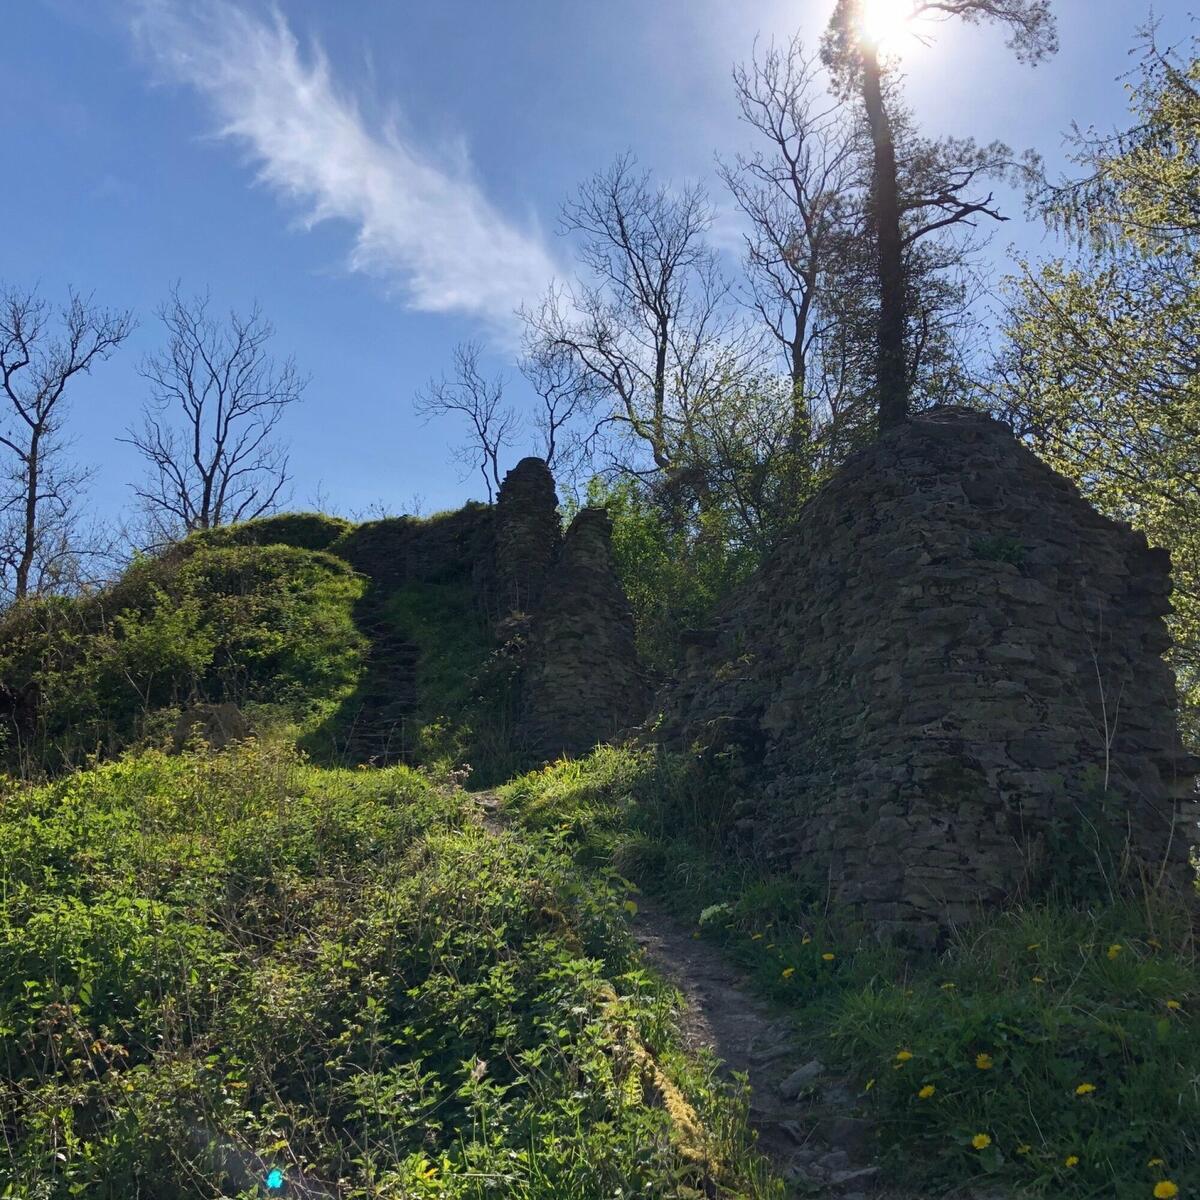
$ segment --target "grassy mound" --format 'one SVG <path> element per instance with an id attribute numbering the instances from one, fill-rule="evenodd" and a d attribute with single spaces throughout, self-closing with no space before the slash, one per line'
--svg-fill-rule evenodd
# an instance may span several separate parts
<path id="1" fill-rule="evenodd" d="M 353 622 L 352 611 L 363 584 L 343 561 L 325 554 L 282 545 L 211 546 L 202 542 L 181 552 L 136 562 L 111 589 L 77 599 L 54 598 L 15 605 L 0 618 L 0 676 L 9 695 L 21 697 L 0 728 L 10 767 L 54 771 L 80 763 L 93 754 L 109 755 L 145 736 L 161 736 L 183 704 L 227 699 L 243 706 L 268 706 L 285 720 L 302 723 L 317 719 L 354 685 L 365 645 Z"/>
<path id="2" fill-rule="evenodd" d="M 396 725 L 403 760 L 446 768 L 469 760 L 493 782 L 511 771 L 511 689 L 484 604 L 491 563 L 491 509 L 469 504 L 464 509 L 427 518 L 398 518 L 358 524 L 316 513 L 286 514 L 192 534 L 157 557 L 137 560 L 112 587 L 93 595 L 26 601 L 0 614 L 0 766 L 29 775 L 60 772 L 129 748 L 162 744 L 182 708 L 195 703 L 228 701 L 257 710 L 258 726 L 290 725 L 307 751 L 329 764 L 358 761 L 351 742 L 366 720 Z M 388 700 L 398 712 L 375 712 Z"/>
<path id="3" fill-rule="evenodd" d="M 880 947 L 851 925 L 829 917 L 824 895 L 803 893 L 793 879 L 774 876 L 738 850 L 730 816 L 732 790 L 675 760 L 645 752 L 601 750 L 585 761 L 561 764 L 521 778 L 504 791 L 509 810 L 532 829 L 556 829 L 588 870 L 617 869 L 695 924 L 697 935 L 713 939 L 754 976 L 763 993 L 792 1013 L 815 1050 L 859 1079 L 861 1108 L 878 1129 L 880 1158 L 898 1183 L 931 1195 L 987 1179 L 1027 1196 L 1136 1197 L 1200 1195 L 1200 970 L 1187 913 L 1155 898 L 1140 906 L 1115 903 L 1084 909 L 1065 903 L 1005 913 L 963 932 L 943 954 L 922 956 Z"/>
<path id="4" fill-rule="evenodd" d="M 345 519 L 318 513 L 285 513 L 193 533 L 188 540 L 191 544 L 199 546 L 245 546 L 284 545 L 307 550 L 328 550 L 340 539 L 354 528 L 353 523 Z"/>
<path id="5" fill-rule="evenodd" d="M 0 1154 L 0 1195 L 39 1199 L 262 1195 L 281 1180 L 288 1194 L 384 1198 L 684 1196 L 710 1194 L 716 1178 L 727 1196 L 777 1196 L 748 1153 L 741 1110 L 675 1050 L 674 997 L 642 972 L 625 927 L 626 886 L 616 878 L 580 877 L 556 835 L 485 833 L 460 794 L 437 791 L 409 769 L 334 771 L 316 769 L 279 748 L 250 743 L 220 755 L 167 757 L 151 751 L 34 788 L 6 783 L 0 801 L 0 1091 L 7 1154 Z"/>

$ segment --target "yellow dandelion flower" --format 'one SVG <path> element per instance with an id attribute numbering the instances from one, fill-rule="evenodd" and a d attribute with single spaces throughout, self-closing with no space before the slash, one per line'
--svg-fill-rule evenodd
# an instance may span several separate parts
<path id="1" fill-rule="evenodd" d="M 804 945 L 810 944 L 812 940 L 810 935 L 805 934 L 801 940 L 801 944 Z"/>
<path id="2" fill-rule="evenodd" d="M 1039 976 L 1032 977 L 1032 982 L 1036 984 L 1044 984 L 1045 980 L 1043 977 Z"/>
<path id="3" fill-rule="evenodd" d="M 1111 960 L 1115 960 L 1121 953 L 1123 949 L 1122 945 L 1118 943 L 1114 943 L 1109 946 L 1107 950 L 1107 957 Z"/>
<path id="4" fill-rule="evenodd" d="M 994 1061 L 991 1055 L 987 1053 L 980 1053 L 976 1056 L 975 1063 L 976 1068 L 980 1070 L 988 1070 L 992 1069 L 994 1065 Z"/>
<path id="5" fill-rule="evenodd" d="M 1069 1155 L 1064 1160 L 1064 1165 L 1069 1168 L 1075 1167 L 1080 1161 L 1077 1155 Z"/>
<path id="6" fill-rule="evenodd" d="M 924 1100 L 931 1098 L 935 1094 L 936 1090 L 935 1085 L 927 1084 L 920 1089 L 917 1094 L 919 1099 Z"/>
<path id="7" fill-rule="evenodd" d="M 1160 1157 L 1152 1157 L 1148 1162 L 1148 1167 L 1152 1168 L 1165 1166 L 1164 1160 Z"/>
<path id="8" fill-rule="evenodd" d="M 1031 952 L 1037 950 L 1041 948 L 1041 943 L 1035 943 L 1028 944 L 1027 950 Z"/>
<path id="9" fill-rule="evenodd" d="M 942 990 L 952 990 L 956 989 L 956 984 L 953 982 L 946 982 L 940 985 Z"/>
<path id="10" fill-rule="evenodd" d="M 1029 1144 L 1021 1144 L 1016 1149 L 1016 1153 L 1020 1155 L 1026 1155 L 1031 1152 L 1032 1148 Z"/>
<path id="11" fill-rule="evenodd" d="M 795 967 L 786 967 L 781 973 L 781 977 L 784 979 L 789 979 L 795 972 Z"/>
<path id="12" fill-rule="evenodd" d="M 1163 1180 L 1156 1184 L 1153 1194 L 1156 1200 L 1171 1200 L 1179 1195 L 1179 1188 L 1174 1182 L 1167 1180 Z"/>
<path id="13" fill-rule="evenodd" d="M 1178 1000 L 1170 999 L 1166 1001 L 1166 1008 L 1173 1011 L 1180 1010 L 1182 1006 Z"/>
<path id="14" fill-rule="evenodd" d="M 1084 1096 L 1096 1092 L 1096 1085 L 1085 1081 L 1076 1087 L 1075 1092 L 1077 1096 Z"/>
<path id="15" fill-rule="evenodd" d="M 912 1059 L 913 1055 L 911 1051 L 907 1049 L 901 1049 L 896 1056 L 896 1061 L 901 1063 L 906 1062 Z"/>
<path id="16" fill-rule="evenodd" d="M 751 935 L 751 940 L 762 940 L 764 936 L 762 933 L 755 933 Z"/>
<path id="17" fill-rule="evenodd" d="M 828 952 L 822 954 L 822 959 L 827 962 L 831 962 L 835 960 L 836 956 L 835 954 Z"/>
<path id="18" fill-rule="evenodd" d="M 974 1149 L 979 1150 L 987 1149 L 992 1143 L 992 1138 L 987 1133 L 978 1133 L 972 1137 L 971 1143 Z"/>

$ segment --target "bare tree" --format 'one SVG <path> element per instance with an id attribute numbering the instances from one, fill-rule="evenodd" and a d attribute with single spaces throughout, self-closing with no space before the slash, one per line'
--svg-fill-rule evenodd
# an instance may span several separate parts
<path id="1" fill-rule="evenodd" d="M 837 0 L 823 49 L 823 57 L 846 91 L 861 98 L 872 143 L 872 222 L 878 262 L 879 308 L 877 331 L 877 384 L 880 427 L 885 428 L 905 422 L 909 411 L 910 383 L 906 361 L 907 285 L 905 275 L 905 249 L 914 239 L 982 215 L 996 216 L 991 197 L 970 199 L 966 192 L 993 168 L 998 146 L 981 151 L 968 141 L 941 142 L 949 157 L 957 151 L 963 159 L 907 210 L 909 219 L 906 232 L 898 164 L 896 130 L 880 48 L 863 26 L 864 0 Z M 1008 27 L 1010 44 L 1020 60 L 1035 63 L 1057 50 L 1056 28 L 1048 0 L 912 0 L 907 14 L 912 22 L 959 18 L 969 23 L 994 22 Z"/>
<path id="2" fill-rule="evenodd" d="M 562 347 L 538 342 L 536 338 L 527 338 L 526 351 L 519 364 L 521 372 L 541 402 L 534 416 L 534 425 L 542 437 L 544 459 L 549 466 L 571 477 L 586 459 L 585 436 L 581 426 L 591 419 L 600 398 L 596 380 L 571 353 Z"/>
<path id="3" fill-rule="evenodd" d="M 592 428 L 589 445 L 605 433 L 616 435 L 612 451 L 622 472 L 643 476 L 688 472 L 694 459 L 699 424 L 725 396 L 732 371 L 757 356 L 730 303 L 729 287 L 705 238 L 713 217 L 705 192 L 695 185 L 675 191 L 652 183 L 648 172 L 637 171 L 633 157 L 626 155 L 582 185 L 576 198 L 563 207 L 562 230 L 579 237 L 579 256 L 585 276 L 566 292 L 552 291 L 537 309 L 524 312 L 531 343 L 570 357 L 582 371 L 595 395 L 606 400 L 604 413 Z"/>
<path id="4" fill-rule="evenodd" d="M 808 55 L 797 36 L 782 49 L 773 45 L 746 65 L 735 66 L 732 80 L 742 117 L 770 146 L 720 165 L 720 174 L 751 226 L 745 238 L 749 302 L 783 353 L 792 386 L 792 415 L 788 441 L 793 454 L 806 448 L 816 422 L 811 404 L 825 382 L 837 376 L 837 348 L 827 368 L 820 360 L 839 316 L 832 277 L 859 230 L 863 184 L 861 131 L 840 100 L 830 96 L 818 57 Z"/>
<path id="5" fill-rule="evenodd" d="M 256 304 L 245 317 L 232 311 L 223 325 L 209 314 L 209 296 L 184 298 L 177 287 L 158 314 L 167 334 L 166 348 L 142 361 L 141 374 L 151 387 L 140 430 L 129 429 L 127 440 L 149 463 L 148 481 L 135 489 L 160 537 L 256 518 L 275 510 L 289 478 L 287 452 L 275 439 L 276 428 L 288 408 L 299 400 L 308 381 L 299 375 L 292 357 L 276 363 L 267 350 L 275 331 Z"/>
<path id="6" fill-rule="evenodd" d="M 502 377 L 486 378 L 481 371 L 479 364 L 482 348 L 477 342 L 465 342 L 456 346 L 453 353 L 453 376 L 434 379 L 414 398 L 414 411 L 426 420 L 439 417 L 457 415 L 465 418 L 471 430 L 469 440 L 453 450 L 454 457 L 470 470 L 479 470 L 490 504 L 501 484 L 500 463 L 501 453 L 520 428 L 520 421 L 514 410 L 503 403 L 504 383 Z"/>
<path id="7" fill-rule="evenodd" d="M 77 540 L 80 492 L 90 475 L 88 468 L 67 461 L 64 431 L 67 391 L 75 377 L 89 373 L 96 362 L 106 360 L 133 329 L 132 313 L 98 308 L 91 300 L 73 293 L 55 322 L 49 305 L 34 292 L 9 289 L 0 293 L 0 383 L 4 412 L 0 443 L 10 456 L 0 481 L 0 560 L 4 589 L 16 601 L 38 591 L 52 590 L 75 577 L 84 548 Z"/>

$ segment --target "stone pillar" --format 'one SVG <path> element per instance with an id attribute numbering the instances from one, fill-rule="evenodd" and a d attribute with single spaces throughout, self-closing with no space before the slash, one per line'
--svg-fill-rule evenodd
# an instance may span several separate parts
<path id="1" fill-rule="evenodd" d="M 521 460 L 505 477 L 500 489 L 496 509 L 496 573 L 499 615 L 531 611 L 539 602 L 548 572 L 557 554 L 561 540 L 561 526 L 554 480 L 545 461 L 536 457 L 528 457 Z"/>
<path id="2" fill-rule="evenodd" d="M 585 508 L 576 516 L 566 535 L 554 570 L 548 579 L 532 630 L 522 698 L 521 737 L 531 751 L 544 758 L 582 754 L 638 722 L 645 716 L 649 699 L 636 654 L 632 613 L 618 577 L 612 553 L 610 518 L 602 508 Z"/>

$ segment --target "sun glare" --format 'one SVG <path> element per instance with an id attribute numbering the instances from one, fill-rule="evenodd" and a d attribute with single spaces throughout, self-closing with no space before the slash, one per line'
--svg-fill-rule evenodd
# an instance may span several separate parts
<path id="1" fill-rule="evenodd" d="M 861 0 L 859 23 L 861 36 L 870 43 L 882 49 L 892 49 L 902 36 L 912 29 L 914 7 L 913 0 Z"/>

